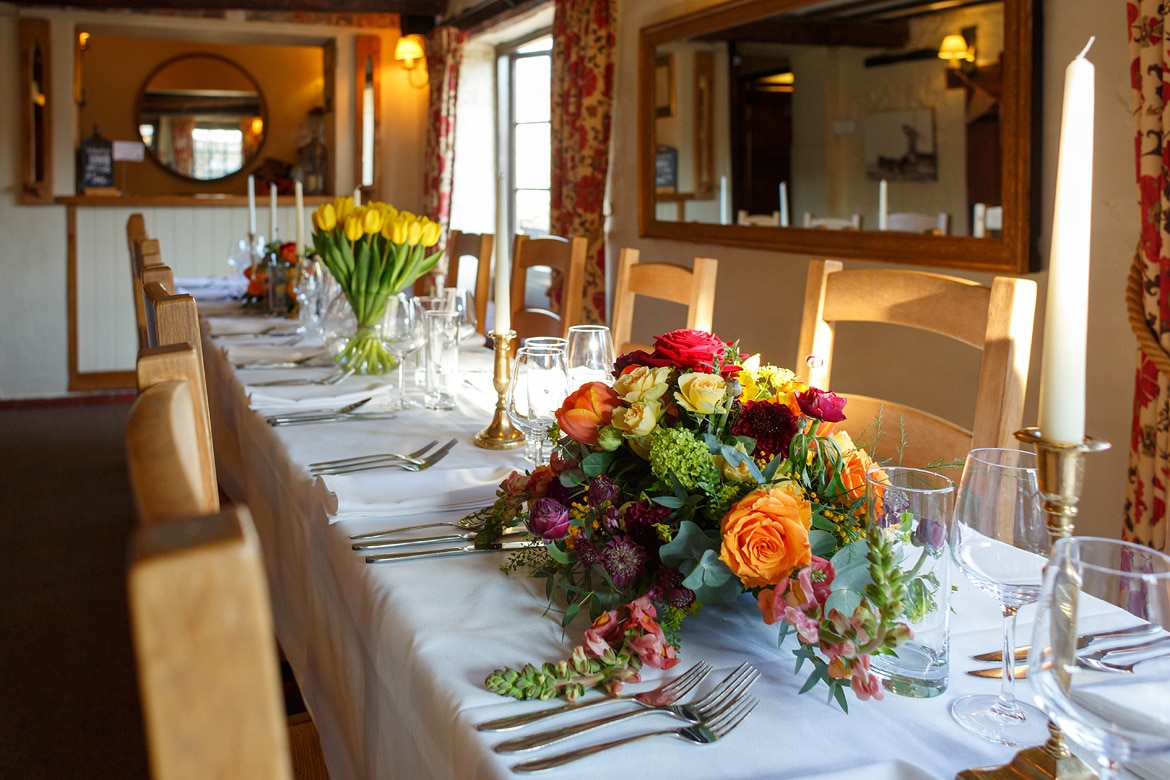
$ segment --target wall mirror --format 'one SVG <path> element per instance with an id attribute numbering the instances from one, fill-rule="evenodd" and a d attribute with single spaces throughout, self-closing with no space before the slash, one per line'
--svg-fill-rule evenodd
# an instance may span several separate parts
<path id="1" fill-rule="evenodd" d="M 266 120 L 262 95 L 253 78 L 237 64 L 220 56 L 208 54 L 187 54 L 165 61 L 145 81 L 138 97 L 136 123 L 144 144 L 154 159 L 171 173 L 185 178 L 203 181 L 220 179 L 240 171 L 257 154 L 264 139 Z"/>
<path id="2" fill-rule="evenodd" d="M 1036 268 L 1033 227 L 1038 200 L 1032 186 L 1040 162 L 1031 135 L 1037 104 L 1032 72 L 1040 60 L 1034 0 L 735 0 L 641 29 L 639 55 L 639 223 L 642 236 L 743 246 L 809 255 L 866 259 L 993 272 L 1023 273 Z M 657 67 L 666 57 L 671 61 L 675 88 L 673 113 L 665 117 L 658 112 Z"/>

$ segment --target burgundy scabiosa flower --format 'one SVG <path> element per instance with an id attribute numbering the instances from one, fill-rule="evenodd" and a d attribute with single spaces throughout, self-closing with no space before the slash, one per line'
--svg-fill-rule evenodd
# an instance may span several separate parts
<path id="1" fill-rule="evenodd" d="M 610 577 L 615 587 L 623 590 L 633 585 L 643 573 L 646 557 L 645 551 L 630 538 L 623 536 L 617 536 L 612 539 L 601 552 L 601 564 Z"/>
<path id="2" fill-rule="evenodd" d="M 592 506 L 597 506 L 616 497 L 618 493 L 618 489 L 614 482 L 606 475 L 600 475 L 591 479 L 587 492 L 588 503 Z"/>
<path id="3" fill-rule="evenodd" d="M 683 585 L 684 576 L 676 569 L 660 565 L 656 579 L 649 592 L 650 597 L 656 602 L 682 609 L 689 607 L 695 600 L 695 593 Z"/>
<path id="4" fill-rule="evenodd" d="M 797 431 L 797 417 L 786 405 L 770 401 L 745 401 L 742 406 L 742 412 L 732 427 L 732 432 L 737 435 L 753 437 L 756 441 L 754 455 L 770 458 L 778 454 L 787 456 L 792 438 Z"/>

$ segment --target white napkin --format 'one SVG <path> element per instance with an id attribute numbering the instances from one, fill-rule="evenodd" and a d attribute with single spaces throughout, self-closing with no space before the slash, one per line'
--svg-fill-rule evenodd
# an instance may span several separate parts
<path id="1" fill-rule="evenodd" d="M 176 292 L 190 294 L 199 303 L 238 300 L 246 290 L 248 285 L 248 280 L 242 273 L 229 276 L 195 277 L 183 277 L 175 279 Z"/>
<path id="2" fill-rule="evenodd" d="M 369 411 L 385 408 L 386 395 L 394 391 L 393 385 L 384 377 L 371 377 L 353 376 L 335 385 L 305 385 L 262 387 L 246 387 L 250 407 L 267 415 L 296 411 L 333 410 L 369 397 L 374 397 L 363 409 Z M 319 377 L 328 374 L 319 369 L 315 371 L 300 370 L 280 371 L 264 371 L 268 376 L 264 378 L 257 377 L 252 381 L 268 381 L 287 377 L 292 378 L 304 376 Z"/>

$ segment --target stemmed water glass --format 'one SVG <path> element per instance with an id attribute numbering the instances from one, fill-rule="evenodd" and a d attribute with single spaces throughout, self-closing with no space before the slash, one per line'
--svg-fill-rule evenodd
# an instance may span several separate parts
<path id="1" fill-rule="evenodd" d="M 1038 745 L 1047 738 L 1047 720 L 1037 708 L 1017 700 L 1014 693 L 1016 611 L 1038 599 L 1050 540 L 1039 500 L 1035 453 L 1009 449 L 987 448 L 972 450 L 967 457 L 956 500 L 951 545 L 953 561 L 974 585 L 999 600 L 1003 621 L 1003 671 L 999 695 L 973 694 L 957 698 L 950 704 L 951 715 L 967 729 L 987 739 L 1006 745 Z"/>
<path id="2" fill-rule="evenodd" d="M 469 290 L 461 288 L 445 288 L 444 292 L 445 300 L 445 307 L 459 312 L 459 321 L 458 325 L 460 341 L 468 338 L 475 333 L 478 324 L 476 316 L 474 294 Z"/>
<path id="3" fill-rule="evenodd" d="M 612 336 L 609 327 L 602 325 L 576 325 L 569 327 L 566 350 L 567 369 L 569 373 L 571 385 L 577 387 L 587 382 L 596 381 L 612 383 L 613 379 L 612 374 L 615 356 Z"/>
<path id="4" fill-rule="evenodd" d="M 526 347 L 518 350 L 514 363 L 506 401 L 506 407 L 509 418 L 525 434 L 526 440 L 531 444 L 535 463 L 539 466 L 545 462 L 544 442 L 546 430 L 554 423 L 556 410 L 560 408 L 569 391 L 569 384 L 564 351 L 555 347 Z"/>
<path id="5" fill-rule="evenodd" d="M 398 408 L 406 409 L 413 404 L 406 395 L 405 377 L 407 370 L 405 363 L 406 358 L 422 346 L 425 336 L 423 308 L 418 299 L 404 294 L 400 293 L 389 298 L 386 312 L 382 325 L 382 338 L 398 363 Z"/>
<path id="6" fill-rule="evenodd" d="M 1081 651 L 1078 647 L 1078 636 L 1107 629 L 1147 624 L 1164 629 L 1170 627 L 1170 557 L 1153 549 L 1112 539 L 1073 537 L 1057 540 L 1047 567 L 1034 628 L 1028 670 L 1037 702 L 1073 742 L 1096 755 L 1100 780 L 1114 780 L 1122 762 L 1136 761 L 1170 753 L 1170 658 L 1135 651 L 1106 654 L 1099 650 Z"/>

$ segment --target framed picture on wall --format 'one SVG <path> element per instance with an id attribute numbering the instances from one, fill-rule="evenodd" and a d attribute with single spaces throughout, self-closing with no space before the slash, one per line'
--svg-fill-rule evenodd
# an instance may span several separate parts
<path id="1" fill-rule="evenodd" d="M 674 115 L 675 105 L 675 94 L 674 63 L 673 54 L 657 57 L 655 68 L 655 112 L 657 117 L 669 117 Z"/>
<path id="2" fill-rule="evenodd" d="M 656 147 L 656 190 L 660 193 L 673 193 L 677 190 L 678 178 L 678 148 L 661 144 Z"/>
<path id="3" fill-rule="evenodd" d="M 874 180 L 915 181 L 938 181 L 933 109 L 921 108 L 868 114 L 862 117 L 863 148 L 867 178 Z"/>

